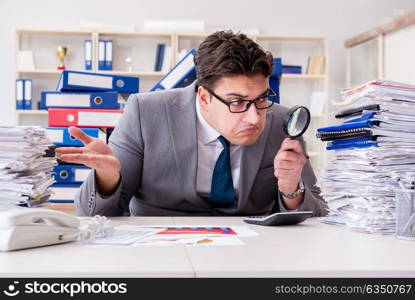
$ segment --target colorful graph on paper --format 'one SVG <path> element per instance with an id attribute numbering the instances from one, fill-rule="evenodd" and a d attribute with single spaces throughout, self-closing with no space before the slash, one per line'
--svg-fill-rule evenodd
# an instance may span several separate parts
<path id="1" fill-rule="evenodd" d="M 159 235 L 179 235 L 183 234 L 184 235 L 188 234 L 207 235 L 237 235 L 237 233 L 229 227 L 168 227 L 167 229 L 156 234 Z"/>

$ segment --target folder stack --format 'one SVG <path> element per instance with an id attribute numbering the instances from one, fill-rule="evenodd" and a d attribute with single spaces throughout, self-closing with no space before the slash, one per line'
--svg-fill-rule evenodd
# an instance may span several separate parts
<path id="1" fill-rule="evenodd" d="M 138 93 L 139 87 L 139 79 L 134 77 L 72 71 L 64 70 L 62 74 L 56 91 L 41 91 L 41 109 L 48 109 L 48 124 L 47 133 L 54 144 L 47 155 L 55 157 L 54 148 L 59 147 L 79 147 L 83 146 L 82 142 L 71 137 L 68 130 L 71 125 L 81 128 L 87 135 L 107 141 L 109 136 L 123 112 L 120 108 L 119 98 L 125 99 L 130 93 Z M 68 164 L 58 160 L 59 164 L 54 168 L 53 175 L 56 182 L 51 188 L 53 193 L 49 201 L 49 207 L 70 212 L 74 210 L 74 198 L 80 186 L 92 170 L 84 165 Z"/>
<path id="2" fill-rule="evenodd" d="M 19 126 L 0 126 L 0 210 L 11 209 L 16 208 L 16 206 L 27 207 L 33 207 L 40 206 L 47 201 L 51 193 L 50 185 L 54 183 L 54 179 L 51 172 L 56 163 L 56 159 L 49 157 L 43 157 L 44 152 L 52 145 L 46 134 L 45 130 L 39 127 Z"/>
<path id="3" fill-rule="evenodd" d="M 61 210 L 70 213 L 74 213 L 74 198 L 82 182 L 85 181 L 91 170 L 89 167 L 81 165 L 67 163 L 58 159 L 58 164 L 53 169 L 52 174 L 56 182 L 51 186 L 52 194 L 49 200 L 48 206 L 49 208 Z M 44 156 L 51 157 L 55 157 L 55 149 L 58 147 L 79 147 L 84 146 L 82 142 L 72 137 L 71 136 L 67 128 L 61 127 L 47 127 L 46 131 L 49 138 L 53 143 Z M 105 141 L 107 135 L 106 131 L 98 128 L 81 128 L 85 134 Z"/>
<path id="4" fill-rule="evenodd" d="M 282 73 L 287 74 L 301 74 L 302 72 L 302 66 L 300 65 L 282 65 Z"/>
<path id="5" fill-rule="evenodd" d="M 395 193 L 397 189 L 410 186 L 415 176 L 415 85 L 383 80 L 375 80 L 365 84 L 342 92 L 343 102 L 336 114 L 336 118 L 343 121 L 340 125 L 318 128 L 317 137 L 324 141 L 328 141 L 327 150 L 333 150 L 333 157 L 319 175 L 317 183 L 322 190 L 322 195 L 328 203 L 330 210 L 330 215 L 322 220 L 329 223 L 344 224 L 355 230 L 372 233 L 395 233 Z"/>

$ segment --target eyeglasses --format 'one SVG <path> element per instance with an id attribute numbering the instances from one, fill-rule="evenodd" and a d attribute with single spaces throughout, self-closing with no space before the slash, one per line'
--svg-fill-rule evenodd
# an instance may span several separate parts
<path id="1" fill-rule="evenodd" d="M 276 100 L 277 96 L 273 90 L 269 88 L 265 94 L 257 98 L 252 100 L 235 99 L 228 101 L 225 100 L 206 87 L 204 87 L 207 91 L 224 104 L 228 106 L 230 113 L 241 113 L 246 111 L 250 109 L 251 103 L 255 105 L 256 109 L 261 110 L 271 107 Z"/>

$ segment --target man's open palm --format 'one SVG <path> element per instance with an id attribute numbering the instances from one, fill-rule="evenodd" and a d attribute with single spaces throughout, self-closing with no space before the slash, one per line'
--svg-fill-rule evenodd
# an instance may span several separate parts
<path id="1" fill-rule="evenodd" d="M 60 154 L 60 159 L 64 161 L 72 163 L 83 164 L 92 168 L 95 169 L 99 186 L 105 190 L 109 187 L 116 184 L 119 179 L 119 174 L 121 167 L 120 161 L 118 159 L 112 152 L 108 145 L 104 141 L 87 135 L 81 129 L 74 127 L 69 127 L 69 134 L 84 143 L 84 147 L 64 147 L 56 149 L 56 153 Z"/>

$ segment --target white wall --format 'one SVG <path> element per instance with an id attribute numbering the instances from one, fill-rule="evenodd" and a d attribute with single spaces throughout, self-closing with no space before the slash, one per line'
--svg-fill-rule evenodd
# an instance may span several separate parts
<path id="1" fill-rule="evenodd" d="M 384 43 L 384 78 L 404 82 L 412 84 L 415 84 L 415 45 L 414 41 L 415 33 L 415 24 L 400 30 L 392 33 L 385 36 Z"/>
<path id="2" fill-rule="evenodd" d="M 409 12 L 415 9 L 415 1 L 411 0 L 273 0 L 208 0 L 176 0 L 172 1 L 154 0 L 119 0 L 115 1 L 95 0 L 75 0 L 67 1 L 45 0 L 0 0 L 0 103 L 2 108 L 0 112 L 0 125 L 12 124 L 14 119 L 13 110 L 14 102 L 13 98 L 14 80 L 13 68 L 14 60 L 14 30 L 19 28 L 58 27 L 76 26 L 81 21 L 126 25 L 141 27 L 144 19 L 203 19 L 208 27 L 218 28 L 222 27 L 257 28 L 263 33 L 287 35 L 308 35 L 325 36 L 329 39 L 330 81 L 330 98 L 337 98 L 339 88 L 343 87 L 345 81 L 344 74 L 345 57 L 344 40 L 356 34 L 397 16 L 397 13 Z"/>

